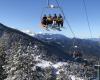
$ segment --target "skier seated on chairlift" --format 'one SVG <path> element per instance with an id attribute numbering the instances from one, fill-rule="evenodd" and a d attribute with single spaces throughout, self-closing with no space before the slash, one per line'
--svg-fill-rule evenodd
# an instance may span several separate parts
<path id="1" fill-rule="evenodd" d="M 41 23 L 43 27 L 47 28 L 47 17 L 45 13 L 42 19 Z"/>
<path id="2" fill-rule="evenodd" d="M 55 13 L 54 15 L 53 20 L 53 26 L 62 27 L 63 27 L 63 18 L 61 14 L 60 13 L 58 17 Z"/>
<path id="3" fill-rule="evenodd" d="M 52 26 L 53 27 L 63 27 L 63 18 L 61 14 L 60 13 L 58 17 L 55 13 L 53 17 L 52 17 L 50 13 L 49 16 L 48 15 L 47 17 L 45 13 L 44 15 L 41 22 L 43 27 L 47 28 Z"/>
<path id="4" fill-rule="evenodd" d="M 57 18 L 57 23 L 59 27 L 63 27 L 63 18 L 61 14 L 59 14 L 59 16 Z"/>
<path id="5" fill-rule="evenodd" d="M 57 16 L 58 15 L 54 14 L 53 19 L 53 25 L 52 23 L 53 26 L 57 26 Z"/>
<path id="6" fill-rule="evenodd" d="M 47 18 L 47 25 L 48 27 L 52 26 L 53 20 L 52 16 L 51 15 L 50 13 L 49 16 Z"/>

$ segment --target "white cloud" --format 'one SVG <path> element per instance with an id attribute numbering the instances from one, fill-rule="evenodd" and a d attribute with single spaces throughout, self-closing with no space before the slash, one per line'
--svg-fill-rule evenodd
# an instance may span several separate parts
<path id="1" fill-rule="evenodd" d="M 36 34 L 30 30 L 23 30 L 21 31 L 31 36 L 34 36 Z"/>

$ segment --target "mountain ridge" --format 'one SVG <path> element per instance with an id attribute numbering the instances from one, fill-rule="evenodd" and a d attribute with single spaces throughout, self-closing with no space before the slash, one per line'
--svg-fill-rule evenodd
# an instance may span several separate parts
<path id="1" fill-rule="evenodd" d="M 79 80 L 88 80 L 90 76 L 92 79 L 94 74 L 95 75 L 94 78 L 96 78 L 96 71 L 93 65 L 95 64 L 90 64 L 91 62 L 88 62 L 89 64 L 86 63 L 88 61 L 84 62 L 84 58 L 73 58 L 73 56 L 69 54 L 61 49 L 60 50 L 60 45 L 55 43 L 56 42 L 46 42 L 35 37 L 29 36 L 29 35 L 22 32 L 18 30 L 10 28 L 1 24 L 0 25 L 0 62 L 0 80 L 58 80 L 56 79 L 63 80 L 73 80 L 73 77 Z M 87 78 L 83 78 L 86 76 L 87 76 Z M 82 69 L 82 73 L 81 71 Z"/>
<path id="2" fill-rule="evenodd" d="M 65 36 L 57 34 L 51 34 L 53 35 L 49 34 L 51 35 L 47 34 L 39 34 L 35 35 L 35 37 L 45 42 L 49 42 L 47 43 L 58 45 L 58 47 L 61 46 L 59 47 L 65 51 L 66 51 L 66 48 L 68 52 L 71 48 L 71 47 L 74 47 L 75 45 L 79 47 L 81 50 L 85 51 L 86 54 L 87 52 L 88 54 L 88 50 L 89 52 L 90 53 L 91 53 L 89 50 L 90 50 L 91 50 L 94 55 L 97 54 L 95 55 L 100 56 L 99 52 L 100 53 L 99 47 L 100 48 L 99 42 L 94 41 L 86 39 L 73 38 L 69 38 Z M 73 42 L 74 42 L 74 46 L 73 46 Z M 95 51 L 98 53 L 93 52 Z M 89 55 L 93 55 L 91 54 Z"/>

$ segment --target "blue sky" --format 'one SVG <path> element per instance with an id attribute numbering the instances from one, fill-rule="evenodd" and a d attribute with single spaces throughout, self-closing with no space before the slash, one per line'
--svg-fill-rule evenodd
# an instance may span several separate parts
<path id="1" fill-rule="evenodd" d="M 46 31 L 40 27 L 40 19 L 42 10 L 47 4 L 47 0 L 0 0 L 0 23 L 2 23 L 10 27 L 16 28 L 20 30 L 29 30 L 36 33 L 42 32 L 45 33 L 55 33 L 64 34 L 64 35 L 69 37 L 73 37 L 73 36 L 66 23 L 63 25 L 67 27 L 67 29 L 62 29 L 64 30 L 60 32 L 58 31 Z M 82 0 L 57 0 L 61 3 L 60 4 L 64 11 L 64 13 L 68 20 L 72 28 L 75 33 L 76 37 L 82 38 L 86 38 L 90 37 L 90 33 L 88 27 L 86 19 L 85 11 L 83 5 Z M 93 37 L 100 37 L 100 0 L 85 0 L 86 2 L 87 7 L 87 11 L 91 27 Z M 47 14 L 51 13 L 51 10 L 47 10 L 43 13 L 45 14 L 46 12 Z M 61 12 L 59 11 L 55 10 L 52 12 L 60 14 L 59 13 Z M 52 2 L 50 3 L 55 3 L 55 0 L 49 0 Z"/>

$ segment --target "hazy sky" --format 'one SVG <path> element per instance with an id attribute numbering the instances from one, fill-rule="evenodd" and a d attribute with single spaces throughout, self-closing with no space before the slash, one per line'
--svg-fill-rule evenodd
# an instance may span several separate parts
<path id="1" fill-rule="evenodd" d="M 63 34 L 69 37 L 73 37 L 73 36 L 68 27 L 66 23 L 63 25 L 67 27 L 67 29 L 62 29 L 64 30 L 60 32 L 58 31 L 47 31 L 43 30 L 40 26 L 41 13 L 43 9 L 47 4 L 47 0 L 0 0 L 0 23 L 2 23 L 8 26 L 16 28 L 20 30 L 29 30 L 36 33 L 42 32 L 44 33 L 48 32 L 49 33 L 56 33 Z M 76 35 L 76 37 L 85 38 L 91 37 L 90 36 L 90 34 L 86 19 L 85 11 L 83 5 L 82 0 L 57 0 L 61 3 L 60 4 L 64 11 L 65 15 L 67 18 L 72 28 Z M 87 11 L 90 23 L 93 36 L 94 37 L 99 37 L 100 35 L 100 0 L 85 0 L 86 2 L 87 7 Z M 43 13 L 45 14 L 46 12 L 47 14 L 52 13 L 50 14 L 56 13 L 58 14 L 61 12 L 58 10 L 53 10 L 53 13 L 52 12 L 51 10 L 47 10 Z M 55 3 L 55 0 L 49 0 L 52 2 L 50 3 Z"/>

